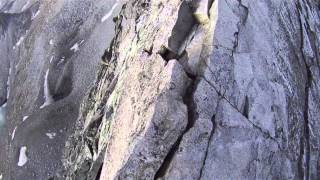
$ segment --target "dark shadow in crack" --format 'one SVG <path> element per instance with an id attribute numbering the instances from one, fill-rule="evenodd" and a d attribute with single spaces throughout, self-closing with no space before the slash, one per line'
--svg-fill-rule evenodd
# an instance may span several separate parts
<path id="1" fill-rule="evenodd" d="M 193 16 L 192 11 L 190 7 L 186 1 L 185 2 L 184 0 L 179 9 L 178 16 L 178 18 L 174 27 L 171 33 L 171 35 L 168 41 L 168 48 L 177 55 L 181 55 L 183 46 L 184 46 L 186 40 L 192 30 L 192 29 L 196 23 L 196 21 L 194 17 Z"/>

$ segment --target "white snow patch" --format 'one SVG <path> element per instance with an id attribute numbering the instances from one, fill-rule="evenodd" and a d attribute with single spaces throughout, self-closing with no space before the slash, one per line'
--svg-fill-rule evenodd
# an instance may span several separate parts
<path id="1" fill-rule="evenodd" d="M 79 43 L 79 45 L 82 45 L 84 42 L 84 40 L 81 40 Z"/>
<path id="2" fill-rule="evenodd" d="M 57 66 L 58 66 L 64 62 L 65 61 L 65 57 L 62 57 L 58 63 L 57 62 Z"/>
<path id="3" fill-rule="evenodd" d="M 50 45 L 54 45 L 54 42 L 52 38 L 49 42 Z"/>
<path id="4" fill-rule="evenodd" d="M 16 47 L 20 46 L 21 42 L 22 43 L 24 39 L 23 35 L 22 38 L 21 36 L 15 45 L 14 47 L 13 45 L 13 49 L 16 49 Z"/>
<path id="5" fill-rule="evenodd" d="M 26 152 L 27 151 L 27 147 L 25 146 L 24 146 L 20 148 L 20 151 L 18 163 L 17 165 L 21 167 L 25 165 L 26 164 L 28 160 Z"/>
<path id="6" fill-rule="evenodd" d="M 21 11 L 25 11 L 23 10 L 27 9 L 28 5 L 29 5 L 30 1 L 28 0 L 24 6 L 22 7 Z"/>
<path id="7" fill-rule="evenodd" d="M 79 45 L 80 44 L 76 43 L 69 49 L 75 52 L 79 51 L 80 49 L 79 50 Z"/>
<path id="8" fill-rule="evenodd" d="M 49 75 L 49 68 L 46 72 L 44 79 L 44 93 L 45 101 L 43 105 L 39 107 L 41 108 L 39 109 L 41 109 L 51 104 L 53 100 L 50 94 L 49 87 L 48 77 Z"/>
<path id="9" fill-rule="evenodd" d="M 49 139 L 53 139 L 56 135 L 56 133 L 46 133 L 46 136 L 50 137 L 49 138 Z"/>
<path id="10" fill-rule="evenodd" d="M 15 136 L 15 131 L 16 133 L 17 126 L 16 126 L 13 131 L 11 135 L 11 140 L 13 140 Z"/>
<path id="11" fill-rule="evenodd" d="M 54 56 L 51 56 L 51 57 L 49 62 L 52 63 Z"/>
<path id="12" fill-rule="evenodd" d="M 16 44 L 16 46 L 19 46 L 22 42 L 24 39 L 23 35 L 21 38 L 20 36 L 20 38 Z"/>
<path id="13" fill-rule="evenodd" d="M 104 22 L 105 21 L 110 17 L 117 6 L 118 4 L 118 2 L 116 2 L 112 7 L 110 11 L 102 17 L 101 22 Z"/>
<path id="14" fill-rule="evenodd" d="M 24 116 L 22 121 L 24 121 L 28 119 L 30 117 L 28 116 Z"/>
<path id="15" fill-rule="evenodd" d="M 39 15 L 40 11 L 39 9 L 34 15 L 33 13 L 31 20 L 35 19 L 38 15 Z"/>

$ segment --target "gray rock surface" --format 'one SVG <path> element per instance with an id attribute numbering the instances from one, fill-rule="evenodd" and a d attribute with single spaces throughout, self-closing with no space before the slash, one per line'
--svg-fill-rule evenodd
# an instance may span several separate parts
<path id="1" fill-rule="evenodd" d="M 0 4 L 0 53 L 4 55 L 0 62 L 5 65 L 0 67 L 0 136 L 0 159 L 7 161 L 0 166 L 4 179 L 102 179 L 295 179 L 320 180 L 320 50 L 320 2 L 313 0 L 173 0 L 88 1 L 30 1 L 30 7 L 24 9 L 25 0 L 8 1 L 2 0 Z M 113 10 L 116 15 L 113 24 L 111 16 Z M 27 162 L 24 154 L 26 149 Z"/>
<path id="2" fill-rule="evenodd" d="M 4 179 L 45 179 L 62 174 L 63 167 L 62 160 L 63 152 L 67 137 L 74 131 L 74 127 L 79 111 L 80 103 L 94 80 L 102 55 L 114 36 L 113 16 L 120 10 L 121 2 L 96 0 L 91 1 L 81 0 L 63 1 L 65 0 L 47 1 L 21 0 L 0 0 L 0 7 L 0 64 L 0 103 L 2 110 L 6 112 L 5 123 L 1 117 L 0 138 L 0 160 L 0 173 Z M 20 150 L 23 146 L 27 147 L 26 155 L 28 160 L 22 167 L 18 166 Z"/>

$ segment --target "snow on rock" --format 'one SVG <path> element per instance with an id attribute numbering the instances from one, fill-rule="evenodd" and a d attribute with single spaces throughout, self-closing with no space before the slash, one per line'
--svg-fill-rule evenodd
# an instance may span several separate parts
<path id="1" fill-rule="evenodd" d="M 28 147 L 24 146 L 20 148 L 20 151 L 18 163 L 17 165 L 21 167 L 25 165 L 26 164 L 28 160 L 27 155 L 27 148 Z"/>
<path id="2" fill-rule="evenodd" d="M 102 17 L 101 22 L 104 22 L 105 21 L 110 17 L 117 6 L 118 4 L 118 2 L 116 2 L 112 7 L 110 11 Z"/>
<path id="3" fill-rule="evenodd" d="M 75 52 L 79 51 L 80 49 L 79 50 L 79 45 L 80 44 L 76 43 L 69 49 Z"/>
<path id="4" fill-rule="evenodd" d="M 13 131 L 11 135 L 11 140 L 13 140 L 15 136 L 15 131 L 16 133 L 17 126 L 16 126 Z"/>
<path id="5" fill-rule="evenodd" d="M 39 9 L 34 15 L 33 13 L 31 20 L 35 19 L 38 15 L 39 15 L 40 11 Z"/>
<path id="6" fill-rule="evenodd" d="M 49 68 L 46 72 L 44 79 L 44 93 L 45 101 L 43 105 L 39 107 L 41 108 L 39 109 L 41 109 L 51 104 L 53 100 L 50 94 L 49 85 L 48 79 L 49 73 Z"/>
<path id="7" fill-rule="evenodd" d="M 22 42 L 24 39 L 23 35 L 21 38 L 20 36 L 20 38 L 16 44 L 16 46 L 19 46 Z"/>
<path id="8" fill-rule="evenodd" d="M 49 63 L 50 62 L 51 64 L 54 58 L 54 56 L 51 56 Z"/>
<path id="9" fill-rule="evenodd" d="M 27 118 L 28 119 L 29 116 L 24 116 L 23 119 L 24 122 Z"/>
<path id="10" fill-rule="evenodd" d="M 57 66 L 58 66 L 64 62 L 65 61 L 65 57 L 62 57 L 58 63 L 57 62 Z"/>
<path id="11" fill-rule="evenodd" d="M 20 46 L 21 42 L 22 43 L 24 39 L 23 35 L 22 38 L 21 36 L 15 45 L 14 47 L 13 45 L 13 49 L 16 49 L 16 47 Z"/>
<path id="12" fill-rule="evenodd" d="M 56 135 L 56 133 L 46 133 L 46 136 L 50 137 L 49 138 L 49 139 L 53 139 Z"/>

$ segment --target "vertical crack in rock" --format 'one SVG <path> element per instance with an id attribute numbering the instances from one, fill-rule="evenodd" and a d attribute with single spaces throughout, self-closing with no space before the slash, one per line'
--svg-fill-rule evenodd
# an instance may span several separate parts
<path id="1" fill-rule="evenodd" d="M 181 144 L 182 139 L 186 132 L 188 132 L 192 127 L 194 123 L 195 118 L 194 105 L 193 98 L 192 97 L 195 89 L 197 85 L 197 82 L 194 76 L 190 74 L 187 74 L 190 79 L 192 80 L 189 86 L 186 91 L 186 93 L 183 98 L 183 101 L 186 106 L 187 106 L 188 116 L 188 121 L 187 126 L 183 133 L 182 133 L 174 144 L 165 158 L 161 166 L 156 173 L 154 179 L 163 179 L 169 167 L 172 160 L 178 149 L 180 144 Z"/>
<path id="2" fill-rule="evenodd" d="M 208 156 L 209 148 L 211 144 L 211 141 L 215 131 L 216 125 L 215 120 L 215 116 L 216 115 L 212 116 L 211 120 L 212 124 L 212 128 L 209 138 L 208 143 L 206 148 L 205 153 L 204 159 L 200 170 L 200 175 L 198 179 L 199 180 L 201 180 L 203 175 L 203 171 L 205 166 L 206 160 Z M 220 103 L 218 102 L 217 102 L 218 104 Z"/>
<path id="3" fill-rule="evenodd" d="M 251 96 L 247 94 L 247 87 L 240 90 L 244 92 L 242 105 L 239 109 L 238 99 L 233 99 L 232 88 L 238 88 L 231 85 L 232 75 L 233 67 L 223 67 L 229 65 L 233 66 L 238 55 L 247 58 L 255 58 L 254 54 L 240 52 L 242 35 L 247 36 L 245 24 L 253 25 L 248 19 L 248 8 L 243 0 L 235 2 L 219 1 L 223 6 L 227 5 L 234 14 L 225 19 L 231 21 L 232 30 L 218 38 L 217 44 L 204 44 L 208 46 L 216 46 L 210 51 L 215 51 L 215 58 L 225 60 L 221 53 L 227 57 L 227 62 L 216 69 L 203 57 L 199 58 L 205 66 L 206 72 L 215 76 L 211 79 L 205 74 L 197 73 L 198 63 L 190 64 L 187 49 L 194 40 L 197 33 L 210 19 L 209 14 L 204 10 L 195 12 L 186 1 L 161 1 L 135 0 L 127 3 L 118 17 L 117 25 L 123 37 L 116 36 L 110 47 L 111 51 L 105 53 L 102 62 L 102 67 L 99 72 L 95 86 L 87 97 L 87 101 L 82 107 L 78 135 L 73 141 L 80 140 L 71 150 L 76 150 L 76 153 L 71 152 L 73 159 L 68 163 L 71 168 L 70 173 L 72 177 L 91 177 L 105 179 L 117 178 L 122 179 L 132 178 L 151 179 L 173 179 L 178 176 L 181 167 L 191 166 L 175 166 L 177 162 L 184 162 L 182 156 L 193 152 L 183 149 L 189 144 L 202 146 L 193 148 L 200 154 L 198 158 L 196 171 L 191 178 L 200 179 L 205 176 L 206 161 L 212 153 L 209 149 L 213 146 L 211 142 L 215 136 L 216 124 L 216 112 L 205 118 L 200 117 L 197 103 L 194 96 L 200 83 L 206 83 L 214 92 L 212 96 L 217 96 L 217 103 L 223 100 L 232 112 L 227 115 L 238 114 L 237 118 L 246 123 L 236 123 L 237 119 L 221 128 L 227 132 L 231 129 L 249 130 L 254 129 L 254 135 L 262 139 L 253 142 L 246 134 L 235 140 L 241 142 L 237 148 L 271 145 L 270 152 L 258 152 L 249 162 L 249 169 L 253 171 L 260 165 L 262 159 L 266 159 L 271 167 L 276 166 L 274 159 L 280 157 L 274 154 L 279 151 L 284 152 L 282 139 L 273 136 L 264 126 L 257 123 L 251 119 Z M 309 59 L 304 57 L 306 72 L 305 97 L 303 113 L 304 120 L 303 135 L 301 139 L 301 146 L 299 170 L 305 179 L 310 179 L 310 121 L 309 112 L 311 88 L 313 82 Z M 171 79 L 164 79 L 169 74 L 177 76 L 183 82 L 191 80 L 191 84 L 183 86 L 183 90 L 176 92 L 175 87 L 180 85 Z M 257 78 L 266 78 L 269 82 L 269 72 L 262 72 Z M 220 19 L 216 26 L 224 27 L 226 22 Z M 263 85 L 264 81 L 257 80 L 260 86 L 267 89 L 269 85 Z M 225 73 L 225 77 L 216 77 L 219 72 Z M 301 31 L 301 38 L 305 38 L 304 27 Z M 264 10 L 268 11 L 273 8 L 272 4 Z M 259 111 L 265 111 L 264 106 L 259 106 Z M 300 19 L 301 27 L 307 26 Z M 271 46 L 268 41 L 261 45 Z M 169 88 L 161 89 L 162 83 Z M 215 97 L 203 102 L 210 103 Z M 269 11 L 258 15 L 268 15 Z M 263 169 L 263 171 L 273 171 L 273 169 Z M 200 131 L 192 134 L 192 130 Z M 313 42 L 312 48 L 317 48 Z M 100 146 L 101 141 L 106 144 Z M 216 52 L 221 47 L 221 52 Z M 175 123 L 170 124 L 173 119 Z M 76 165 L 71 164 L 76 161 Z M 211 127 L 202 127 L 207 125 Z"/>
<path id="4" fill-rule="evenodd" d="M 245 100 L 243 112 L 242 114 L 248 119 L 249 119 L 249 100 L 247 95 L 245 98 Z"/>
<path id="5" fill-rule="evenodd" d="M 190 8 L 196 8 L 192 10 L 195 11 L 193 15 L 194 15 L 200 24 L 193 22 L 186 31 L 187 35 L 182 36 L 180 35 L 176 38 L 171 36 L 171 39 L 180 39 L 179 41 L 185 43 L 181 43 L 178 46 L 174 43 L 173 49 L 179 49 L 178 53 L 173 52 L 166 49 L 165 50 L 162 57 L 168 60 L 172 58 L 178 59 L 184 65 L 185 71 L 188 74 L 189 78 L 193 80 L 191 85 L 187 88 L 187 93 L 184 98 L 184 101 L 188 108 L 188 124 L 186 129 L 183 134 L 182 133 L 175 145 L 167 156 L 164 162 L 161 167 L 156 174 L 155 179 L 167 179 L 166 174 L 168 175 L 168 171 L 170 167 L 173 160 L 174 156 L 176 156 L 179 149 L 181 145 L 183 139 L 188 132 L 194 127 L 195 121 L 199 118 L 196 112 L 196 106 L 193 95 L 197 87 L 200 80 L 194 69 L 192 70 L 188 67 L 188 63 L 189 59 L 185 48 L 189 45 L 193 45 L 192 42 L 194 40 L 196 31 L 204 24 L 206 24 L 204 16 L 212 5 L 213 1 L 205 1 L 198 2 L 201 3 L 210 3 L 205 6 L 209 9 L 203 11 L 202 8 L 199 12 L 195 6 Z M 208 150 L 210 140 L 213 134 L 213 127 L 210 133 L 207 148 Z M 177 25 L 181 25 L 181 22 L 185 22 L 183 19 L 180 23 L 179 20 L 183 18 L 178 18 L 178 21 L 175 27 L 180 27 Z M 211 119 L 212 126 L 214 126 L 214 119 Z M 189 17 L 187 16 L 183 16 L 184 18 Z M 172 34 L 175 34 L 175 29 Z M 201 47 L 201 44 L 196 45 Z M 205 158 L 202 163 L 204 164 Z M 183 9 L 182 12 L 186 12 Z M 197 60 L 201 62 L 201 59 Z M 206 155 L 207 151 L 204 152 Z M 171 179 L 175 177 L 170 177 Z M 190 14 L 190 11 L 187 13 Z M 189 48 L 193 48 L 192 46 Z M 199 50 L 202 51 L 202 49 Z"/>
<path id="6" fill-rule="evenodd" d="M 255 128 L 261 132 L 265 138 L 271 139 L 273 141 L 277 144 L 279 149 L 283 149 L 280 144 L 277 140 L 277 139 L 271 136 L 269 132 L 265 131 L 260 127 L 246 117 L 245 116 L 238 108 L 229 101 L 227 97 L 225 97 L 225 95 L 218 90 L 210 81 L 205 78 L 207 77 L 201 76 L 211 87 L 213 87 L 218 94 L 219 96 L 220 97 L 225 100 L 228 104 L 238 112 L 243 115 L 248 122 Z"/>
<path id="7" fill-rule="evenodd" d="M 304 103 L 304 109 L 303 113 L 304 121 L 304 135 L 305 136 L 301 137 L 302 141 L 302 147 L 300 151 L 300 168 L 302 172 L 301 174 L 302 174 L 303 179 L 309 179 L 310 177 L 310 171 L 309 173 L 310 165 L 310 142 L 309 121 L 309 107 L 310 89 L 312 82 L 312 74 L 310 68 L 310 63 L 308 55 L 305 51 L 310 42 L 308 38 L 308 29 L 306 21 L 305 23 L 305 18 L 302 11 L 303 11 L 303 5 L 301 1 L 298 1 L 298 5 L 297 6 L 300 17 L 299 18 L 300 28 L 300 32 L 301 44 L 300 45 L 301 53 L 303 60 L 306 72 L 305 76 L 306 80 L 304 94 L 305 92 Z"/>
<path id="8" fill-rule="evenodd" d="M 179 9 L 178 18 L 171 35 L 169 41 L 168 47 L 162 46 L 159 52 L 158 52 L 165 61 L 168 61 L 172 59 L 177 59 L 181 63 L 181 59 L 185 52 L 185 49 L 192 40 L 194 35 L 192 32 L 194 28 L 198 26 L 198 25 L 192 15 L 191 7 L 187 3 L 187 1 L 183 1 Z M 188 113 L 188 123 L 186 128 L 182 134 L 180 135 L 178 139 L 170 150 L 163 162 L 163 163 L 156 173 L 154 180 L 155 179 L 163 179 L 169 167 L 172 160 L 178 149 L 183 137 L 193 126 L 195 119 L 195 108 L 192 96 L 193 96 L 194 91 L 197 86 L 198 81 L 196 80 L 196 76 L 192 74 L 185 70 L 185 72 L 192 81 L 186 91 L 186 93 L 182 100 L 187 107 Z"/>
<path id="9" fill-rule="evenodd" d="M 117 130 L 112 135 L 114 139 L 124 138 L 123 146 L 118 146 L 116 141 L 110 141 L 107 150 L 106 159 L 102 171 L 101 178 L 127 178 L 131 177 L 150 178 L 154 177 L 166 156 L 170 156 L 170 150 L 174 144 L 185 129 L 187 118 L 179 119 L 187 115 L 186 107 L 181 104 L 180 96 L 185 96 L 182 92 L 187 84 L 181 84 L 186 82 L 186 77 L 185 73 L 177 61 L 172 59 L 177 59 L 180 52 L 180 47 L 184 40 L 184 36 L 188 34 L 187 29 L 182 29 L 179 33 L 175 30 L 177 26 L 174 27 L 168 43 L 164 48 L 158 46 L 164 43 L 153 42 L 154 45 L 144 42 L 158 36 L 157 32 L 151 35 L 150 32 L 154 31 L 153 24 L 149 25 L 148 18 L 154 18 L 153 14 L 149 15 L 143 14 L 134 20 L 137 26 L 133 29 L 136 35 L 133 42 L 130 57 L 125 57 L 125 64 L 129 64 L 130 68 L 124 72 L 121 78 L 123 81 L 127 80 L 126 75 L 135 76 L 136 72 L 140 72 L 139 77 L 144 78 L 137 82 L 136 79 L 129 85 L 125 82 L 122 82 L 133 89 L 121 89 L 122 93 L 126 94 L 132 92 L 134 93 L 129 96 L 132 101 L 133 108 L 137 110 L 133 112 L 129 111 L 128 114 L 132 114 L 136 117 L 126 117 L 119 112 L 115 116 L 115 120 L 113 120 L 113 130 Z M 158 84 L 169 83 L 166 76 L 172 74 L 169 91 L 158 87 L 152 90 L 146 87 L 145 92 L 149 97 L 135 97 L 134 89 L 138 86 L 150 86 L 149 83 L 153 82 L 152 86 Z M 175 24 L 181 23 L 180 20 L 185 14 L 183 7 L 185 7 L 184 3 L 180 4 L 177 2 L 171 2 L 167 9 L 163 9 L 164 14 L 171 8 L 178 8 L 178 19 Z M 126 131 L 135 133 L 131 135 L 125 132 L 119 133 L 127 123 L 123 122 L 123 118 L 129 118 L 128 120 L 137 122 Z M 161 68 L 163 62 L 159 62 L 159 55 L 151 53 L 157 50 L 163 58 L 165 66 L 160 75 L 165 79 L 158 79 L 157 75 L 153 74 Z M 168 31 L 174 24 L 167 24 L 170 28 L 163 30 L 166 38 Z M 113 152 L 117 149 L 121 151 L 118 156 L 114 156 Z M 147 74 L 143 75 L 149 66 L 153 66 L 153 70 L 149 70 Z M 125 161 L 121 162 L 116 158 L 129 158 Z M 121 104 L 118 110 L 122 112 L 125 107 Z M 141 62 L 136 60 L 141 54 L 140 50 L 142 50 Z M 155 8 L 157 3 L 153 2 L 150 7 Z M 167 138 L 175 134 L 176 137 L 167 140 Z M 160 38 L 157 41 L 169 40 L 164 38 Z M 175 119 L 171 113 L 175 109 Z M 172 127 L 165 127 L 173 122 Z M 122 104 L 127 101 L 121 98 Z M 140 71 L 132 71 L 139 67 Z M 125 141 L 131 139 L 129 144 Z M 140 101 L 145 101 L 144 106 Z M 140 124 L 143 127 L 135 127 Z M 176 95 L 171 97 L 171 93 Z M 146 109 L 141 112 L 141 108 Z M 154 149 L 156 144 L 158 149 Z M 172 23 L 172 20 L 166 23 Z M 120 127 L 118 123 L 123 124 Z M 142 140 L 145 147 L 142 146 Z M 140 4 L 136 7 L 139 9 Z M 141 6 L 146 7 L 143 3 Z"/>
<path id="10" fill-rule="evenodd" d="M 305 123 L 304 123 L 305 141 L 305 153 L 304 151 L 305 157 L 305 178 L 307 179 L 311 179 L 309 178 L 310 176 L 310 141 L 309 122 L 309 107 L 310 89 L 312 81 L 312 76 L 309 67 L 305 67 L 307 68 L 307 80 L 305 90 L 305 102 L 304 117 Z"/>
<path id="11" fill-rule="evenodd" d="M 317 140 L 314 139 L 318 137 L 312 130 L 318 128 L 318 122 L 319 116 L 315 106 L 318 102 L 319 95 L 314 93 L 315 89 L 318 89 L 318 82 L 317 77 L 319 77 L 319 38 L 317 34 L 319 31 L 319 14 L 315 14 L 315 5 L 313 1 L 305 0 L 299 0 L 296 4 L 299 15 L 300 37 L 300 51 L 303 61 L 305 70 L 304 74 L 305 78 L 304 99 L 304 109 L 303 113 L 304 121 L 304 125 L 303 129 L 304 135 L 301 139 L 300 162 L 299 162 L 301 178 L 308 179 L 314 179 L 319 177 L 319 171 L 315 172 L 319 167 L 319 162 L 317 166 L 315 163 L 320 160 L 319 159 Z"/>

